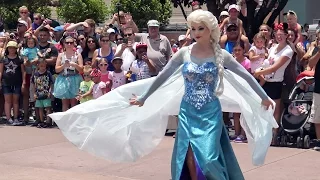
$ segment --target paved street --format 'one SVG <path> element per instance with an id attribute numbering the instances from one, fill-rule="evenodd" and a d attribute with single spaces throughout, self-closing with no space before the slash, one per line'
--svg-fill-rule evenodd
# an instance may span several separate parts
<path id="1" fill-rule="evenodd" d="M 170 160 L 174 139 L 170 136 L 166 137 L 153 153 L 135 163 L 130 163 L 124 164 L 114 163 L 99 159 L 77 149 L 64 138 L 58 129 L 40 129 L 28 127 L 12 127 L 0 125 L 0 180 L 170 180 Z M 265 165 L 260 167 L 254 167 L 251 162 L 247 146 L 246 144 L 233 144 L 233 146 L 242 169 L 247 180 L 320 180 L 320 154 L 312 150 L 305 150 L 290 148 L 270 148 Z"/>

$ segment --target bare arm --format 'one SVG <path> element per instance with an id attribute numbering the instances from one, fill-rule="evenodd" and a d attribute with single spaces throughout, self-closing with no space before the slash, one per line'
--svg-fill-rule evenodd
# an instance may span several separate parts
<path id="1" fill-rule="evenodd" d="M 289 60 L 290 60 L 290 58 L 286 56 L 281 56 L 278 61 L 277 61 L 272 65 L 269 67 L 262 70 L 258 70 L 260 71 L 256 74 L 259 75 L 257 74 L 262 75 L 267 75 L 272 73 L 275 72 Z"/>
<path id="2" fill-rule="evenodd" d="M 59 73 L 64 70 L 65 66 L 64 68 L 64 65 L 61 65 L 61 62 L 62 58 L 60 53 L 57 58 L 56 65 L 55 66 L 55 70 L 58 74 Z"/>
<path id="3" fill-rule="evenodd" d="M 72 31 L 78 28 L 83 25 L 83 22 L 78 22 L 80 23 L 72 24 L 68 27 L 67 26 L 66 31 Z"/>
<path id="4" fill-rule="evenodd" d="M 91 66 L 92 64 L 92 68 L 98 68 L 96 67 L 97 65 L 97 60 L 98 54 L 98 50 L 95 50 L 93 54 L 92 62 Z"/>
<path id="5" fill-rule="evenodd" d="M 311 68 L 315 67 L 318 62 L 320 58 L 320 51 L 318 51 L 315 55 L 311 56 L 309 60 L 309 65 Z"/>

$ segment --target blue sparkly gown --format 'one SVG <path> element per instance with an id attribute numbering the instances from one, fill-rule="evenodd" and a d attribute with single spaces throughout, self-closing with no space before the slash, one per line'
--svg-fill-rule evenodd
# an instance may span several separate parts
<path id="1" fill-rule="evenodd" d="M 267 99 L 268 97 L 259 84 L 227 51 L 222 50 L 223 64 L 228 69 L 224 73 L 224 93 L 218 98 L 215 93 L 219 80 L 215 57 L 199 59 L 191 55 L 191 46 L 181 48 L 171 59 L 162 71 L 157 77 L 138 81 L 120 87 L 93 101 L 86 102 L 72 108 L 65 112 L 56 113 L 49 115 L 57 124 L 66 138 L 80 149 L 102 158 L 118 162 L 132 162 L 152 152 L 162 139 L 167 126 L 168 116 L 179 114 L 179 120 L 172 158 L 171 167 L 172 180 L 189 180 L 190 178 L 186 162 L 187 149 L 191 147 L 197 166 L 198 180 L 243 180 L 244 178 L 231 146 L 222 118 L 222 109 L 227 112 L 241 112 L 245 122 L 243 127 L 246 132 L 252 155 L 252 160 L 255 165 L 262 165 L 272 138 L 272 129 L 277 127 L 276 122 L 273 117 L 273 111 L 267 111 L 261 107 L 261 99 Z M 138 101 L 145 103 L 143 107 L 130 106 L 128 99 L 132 97 L 132 93 L 138 95 Z"/>
<path id="2" fill-rule="evenodd" d="M 187 180 L 189 175 L 188 171 L 185 164 L 185 159 L 189 145 L 193 152 L 198 168 L 198 179 L 217 180 L 240 180 L 244 179 L 241 171 L 236 159 L 229 140 L 228 134 L 224 126 L 221 107 L 219 99 L 214 94 L 218 80 L 218 69 L 213 62 L 206 62 L 199 65 L 192 62 L 185 62 L 182 68 L 182 72 L 185 83 L 185 93 L 183 96 L 180 108 L 179 120 L 172 160 L 172 174 L 173 180 Z"/>

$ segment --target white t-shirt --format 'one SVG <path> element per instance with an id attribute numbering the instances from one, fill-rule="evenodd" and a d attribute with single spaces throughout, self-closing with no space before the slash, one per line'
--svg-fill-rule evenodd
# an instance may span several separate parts
<path id="1" fill-rule="evenodd" d="M 265 58 L 259 58 L 259 59 L 255 61 L 251 61 L 251 72 L 253 73 L 259 68 L 261 68 L 262 64 L 263 63 Z M 252 46 L 249 51 L 249 52 L 252 51 L 256 54 L 255 55 L 265 54 L 266 53 L 265 48 L 259 49 L 255 46 Z"/>
<path id="2" fill-rule="evenodd" d="M 111 90 L 112 90 L 122 85 L 126 84 L 127 76 L 126 78 L 127 71 L 123 71 L 120 73 L 116 73 L 113 71 L 109 73 L 109 79 L 112 80 L 112 85 Z"/>
<path id="3" fill-rule="evenodd" d="M 103 89 L 107 88 L 106 87 L 106 84 L 103 82 L 99 82 L 101 83 L 95 84 L 93 86 L 93 92 L 92 94 L 94 99 L 96 99 L 102 96 L 103 94 Z"/>
<path id="4" fill-rule="evenodd" d="M 126 48 L 123 52 L 121 56 L 121 57 L 123 60 L 122 70 L 127 71 L 129 71 L 129 69 L 132 63 L 136 58 L 129 48 Z M 121 44 L 119 45 L 118 45 L 116 50 L 116 54 L 121 50 L 122 46 L 122 44 Z M 135 42 L 134 42 L 132 46 L 135 52 L 136 49 L 136 45 L 139 43 Z"/>
<path id="5" fill-rule="evenodd" d="M 266 75 L 269 76 L 271 77 L 265 80 L 268 82 L 282 82 L 284 78 L 284 73 L 291 60 L 294 53 L 290 46 L 288 45 L 281 50 L 281 51 L 276 54 L 275 53 L 276 48 L 277 50 L 278 45 L 274 45 L 276 46 L 271 47 L 269 51 L 269 54 L 268 59 L 271 67 L 275 62 L 277 62 L 281 56 L 284 56 L 289 57 L 289 60 L 288 60 L 275 72 L 271 75 Z"/>

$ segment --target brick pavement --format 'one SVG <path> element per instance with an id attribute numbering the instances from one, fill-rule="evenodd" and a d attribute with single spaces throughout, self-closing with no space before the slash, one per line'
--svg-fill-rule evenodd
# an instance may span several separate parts
<path id="1" fill-rule="evenodd" d="M 134 163 L 113 163 L 92 156 L 77 149 L 64 138 L 58 129 L 40 129 L 28 127 L 12 127 L 0 125 L 0 180 L 170 180 L 170 160 L 174 139 L 171 137 L 166 137 L 153 153 Z M 270 148 L 265 165 L 258 167 L 252 166 L 248 149 L 246 144 L 233 144 L 234 149 L 243 172 L 247 180 L 320 180 L 320 172 L 318 168 L 320 165 L 320 158 L 319 153 L 311 150 L 304 150 L 292 148 Z"/>

